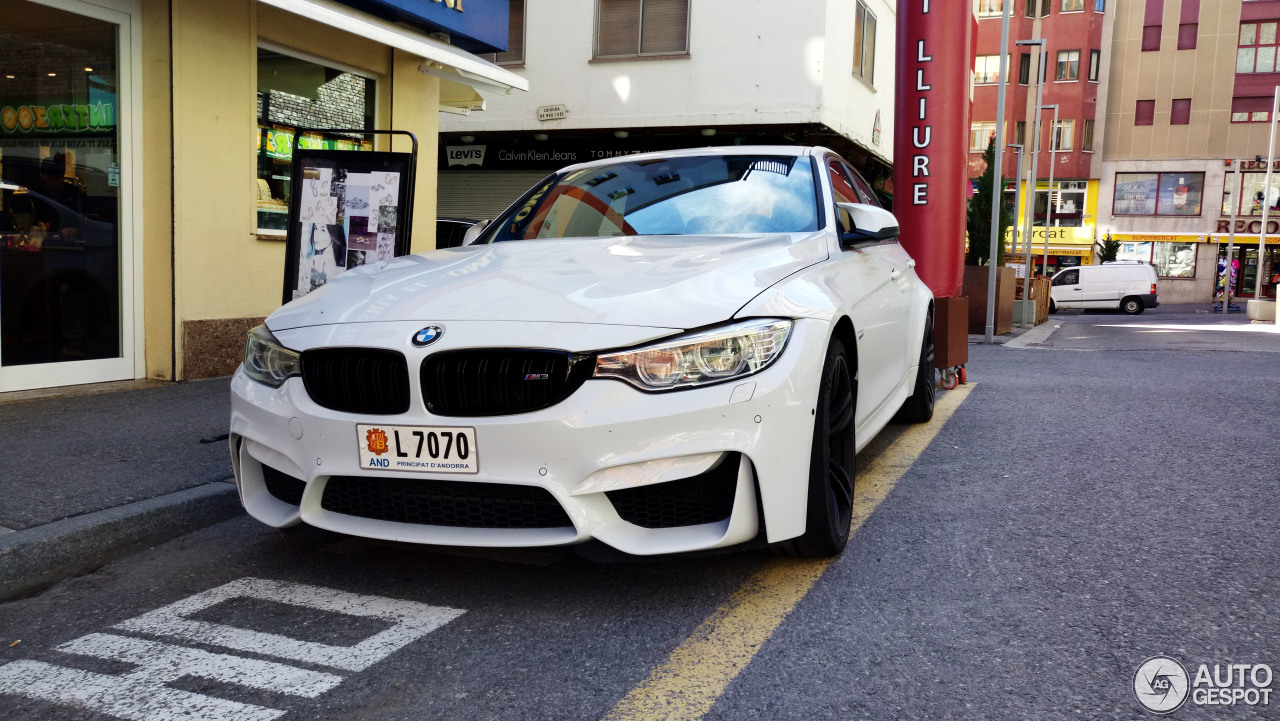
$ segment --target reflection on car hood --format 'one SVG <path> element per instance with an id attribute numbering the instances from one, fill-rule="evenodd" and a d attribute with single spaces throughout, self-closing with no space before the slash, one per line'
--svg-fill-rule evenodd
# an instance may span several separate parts
<path id="1" fill-rule="evenodd" d="M 544 321 L 691 328 L 726 320 L 753 297 L 792 273 L 828 258 L 825 236 L 820 232 L 759 236 L 642 236 L 518 241 L 451 249 L 410 256 L 344 273 L 324 287 L 278 310 L 266 322 L 272 330 L 337 323 L 388 321 Z"/>

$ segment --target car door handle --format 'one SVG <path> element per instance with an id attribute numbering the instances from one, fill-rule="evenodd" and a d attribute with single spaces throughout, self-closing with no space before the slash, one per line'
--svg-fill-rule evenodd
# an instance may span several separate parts
<path id="1" fill-rule="evenodd" d="M 890 275 L 891 279 L 899 279 L 902 275 L 902 271 L 896 267 L 891 270 Z"/>

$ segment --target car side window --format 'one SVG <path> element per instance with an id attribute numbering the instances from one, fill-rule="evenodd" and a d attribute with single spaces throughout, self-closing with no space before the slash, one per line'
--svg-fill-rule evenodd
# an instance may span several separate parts
<path id="1" fill-rule="evenodd" d="M 1054 281 L 1054 286 L 1076 285 L 1079 281 L 1079 270 L 1071 270 L 1063 273 L 1056 277 Z"/>
<path id="2" fill-rule="evenodd" d="M 832 158 L 828 163 L 828 169 L 836 202 L 855 203 L 863 202 L 858 196 L 852 181 L 845 171 L 842 163 Z"/>
<path id="3" fill-rule="evenodd" d="M 860 202 L 869 205 L 880 207 L 880 204 L 871 187 L 861 175 L 854 169 L 846 164 L 844 167 L 846 172 L 852 180 L 854 187 L 860 198 Z"/>

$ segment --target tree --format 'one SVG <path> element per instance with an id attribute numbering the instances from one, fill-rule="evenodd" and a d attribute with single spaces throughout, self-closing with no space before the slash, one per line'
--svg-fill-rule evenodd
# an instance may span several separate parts
<path id="1" fill-rule="evenodd" d="M 993 135 L 983 156 L 987 167 L 977 182 L 977 189 L 973 197 L 969 200 L 967 212 L 967 230 L 969 241 L 969 249 L 966 255 L 966 263 L 970 265 L 988 265 L 990 245 L 991 213 L 993 197 L 1003 193 L 992 193 L 992 187 L 995 171 L 995 140 Z M 1004 266 L 1004 261 L 1006 232 L 1013 224 L 1012 214 L 1003 202 L 1000 206 L 996 266 Z"/>
<path id="2" fill-rule="evenodd" d="M 1121 245 L 1120 241 L 1113 240 L 1111 234 L 1108 232 L 1104 239 L 1100 245 L 1101 249 L 1099 254 L 1102 262 L 1108 262 L 1116 260 Z"/>

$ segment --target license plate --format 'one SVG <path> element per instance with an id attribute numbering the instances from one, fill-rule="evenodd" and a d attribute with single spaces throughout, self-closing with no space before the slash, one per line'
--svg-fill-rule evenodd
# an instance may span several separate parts
<path id="1" fill-rule="evenodd" d="M 431 427 L 376 425 L 357 425 L 361 467 L 367 469 L 410 471 L 428 473 L 478 473 L 478 456 L 474 428 L 456 427 Z"/>

